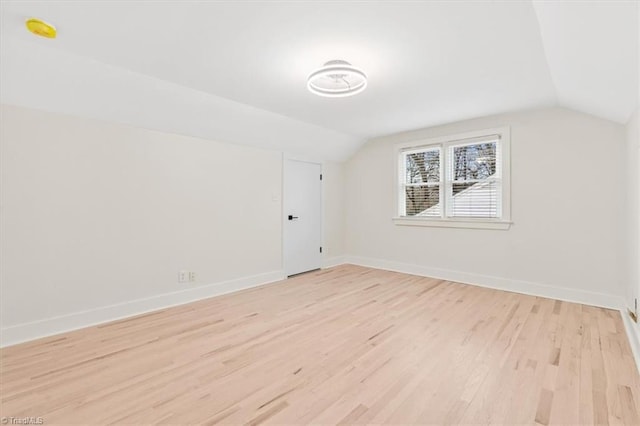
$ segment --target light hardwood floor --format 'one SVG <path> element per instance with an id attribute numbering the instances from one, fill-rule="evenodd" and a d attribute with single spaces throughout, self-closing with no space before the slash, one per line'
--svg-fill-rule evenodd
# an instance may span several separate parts
<path id="1" fill-rule="evenodd" d="M 345 265 L 234 294 L 223 296 L 3 349 L 1 360 L 1 416 L 42 416 L 45 423 L 99 423 L 300 424 L 417 423 L 444 424 L 639 424 L 640 382 L 619 313 L 615 311 L 368 268 Z"/>

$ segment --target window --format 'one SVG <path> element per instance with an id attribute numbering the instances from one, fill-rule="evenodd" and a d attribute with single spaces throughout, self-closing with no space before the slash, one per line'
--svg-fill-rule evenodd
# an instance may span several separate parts
<path id="1" fill-rule="evenodd" d="M 445 226 L 502 229 L 508 229 L 510 222 L 509 189 L 509 153 L 510 137 L 508 128 L 488 130 L 425 141 L 420 141 L 398 146 L 398 211 L 394 221 L 400 225 Z"/>

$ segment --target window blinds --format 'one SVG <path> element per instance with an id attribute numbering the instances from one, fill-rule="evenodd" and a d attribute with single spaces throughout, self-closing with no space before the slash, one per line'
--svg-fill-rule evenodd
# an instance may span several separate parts
<path id="1" fill-rule="evenodd" d="M 500 202 L 501 189 L 500 180 L 500 146 L 498 139 L 487 140 L 480 143 L 474 142 L 449 146 L 449 163 L 447 185 L 447 217 L 468 217 L 499 218 L 501 209 Z"/>

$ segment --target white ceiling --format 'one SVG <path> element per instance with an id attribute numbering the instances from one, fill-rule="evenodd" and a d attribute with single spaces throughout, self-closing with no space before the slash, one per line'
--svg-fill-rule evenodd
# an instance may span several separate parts
<path id="1" fill-rule="evenodd" d="M 344 159 L 366 138 L 502 112 L 558 104 L 624 123 L 637 105 L 638 2 L 618 2 L 406 2 L 295 2 L 87 1 L 1 1 L 0 101 L 86 116 L 201 137 L 252 144 L 333 159 Z M 328 99 L 315 96 L 306 90 L 306 76 L 315 68 L 332 59 L 344 59 L 363 69 L 369 76 L 368 90 L 352 98 Z M 33 15 L 56 24 L 60 33 L 57 40 L 36 39 L 24 30 L 24 19 Z"/>
<path id="2" fill-rule="evenodd" d="M 637 1 L 618 2 L 612 1 L 589 2 L 547 1 L 536 1 L 534 4 L 537 14 L 548 63 L 554 84 L 559 104 L 565 106 L 621 123 L 626 123 L 637 106 L 638 98 L 638 55 L 640 36 L 640 28 L 638 24 L 640 8 Z"/>

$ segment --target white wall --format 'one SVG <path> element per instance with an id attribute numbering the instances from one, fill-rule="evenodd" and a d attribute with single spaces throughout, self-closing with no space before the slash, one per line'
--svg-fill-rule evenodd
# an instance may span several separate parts
<path id="1" fill-rule="evenodd" d="M 626 128 L 626 159 L 627 215 L 625 223 L 626 227 L 626 243 L 627 278 L 625 296 L 625 306 L 633 311 L 635 307 L 634 299 L 640 299 L 640 107 L 630 118 Z M 630 341 L 637 364 L 640 369 L 640 323 L 633 323 L 626 313 L 623 317 L 627 326 Z"/>
<path id="2" fill-rule="evenodd" d="M 542 110 L 493 116 L 370 140 L 346 165 L 347 216 L 346 223 L 346 251 L 353 262 L 418 272 L 444 278 L 586 302 L 620 306 L 622 302 L 626 273 L 623 247 L 627 237 L 623 220 L 625 205 L 624 169 L 625 131 L 624 126 L 565 109 L 554 108 Z M 400 142 L 510 125 L 512 142 L 512 228 L 507 231 L 397 226 L 390 221 L 395 212 L 394 195 L 394 145 Z"/>
<path id="3" fill-rule="evenodd" d="M 625 295 L 628 308 L 634 308 L 634 299 L 640 297 L 640 253 L 639 249 L 640 235 L 640 174 L 639 170 L 640 166 L 640 131 L 639 127 L 640 115 L 640 108 L 631 117 L 626 127 L 626 146 L 627 174 L 626 178 L 627 188 L 628 212 L 627 223 L 627 255 L 629 280 L 626 287 L 627 291 Z"/>
<path id="4" fill-rule="evenodd" d="M 345 230 L 344 189 L 344 163 L 337 163 L 325 162 L 323 165 L 323 222 L 323 262 L 325 266 L 328 266 L 343 263 Z"/>
<path id="5" fill-rule="evenodd" d="M 282 153 L 111 124 L 17 107 L 3 105 L 1 109 L 1 238 L 0 315 L 2 344 L 8 344 L 166 306 L 181 303 L 282 278 Z M 342 201 L 342 164 L 325 163 L 325 240 L 329 253 L 340 254 L 343 246 Z M 183 269 L 197 272 L 197 283 L 177 284 L 177 273 Z"/>

